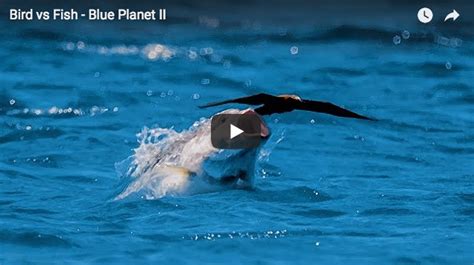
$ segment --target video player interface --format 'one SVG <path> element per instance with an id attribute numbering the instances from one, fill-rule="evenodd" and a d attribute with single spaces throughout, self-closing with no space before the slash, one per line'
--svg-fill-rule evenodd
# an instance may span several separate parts
<path id="1" fill-rule="evenodd" d="M 209 1 L 5 1 L 0 3 L 0 264 L 423 264 L 474 264 L 474 69 L 473 22 L 474 4 L 469 1 L 287 1 L 283 0 Z"/>

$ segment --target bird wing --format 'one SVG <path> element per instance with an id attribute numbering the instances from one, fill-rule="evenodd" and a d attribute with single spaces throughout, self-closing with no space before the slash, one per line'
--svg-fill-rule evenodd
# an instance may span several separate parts
<path id="1" fill-rule="evenodd" d="M 222 105 L 230 103 L 236 103 L 252 105 L 260 105 L 267 104 L 279 99 L 278 97 L 271 95 L 263 93 L 261 93 L 255 95 L 233 99 L 217 102 L 209 103 L 205 105 L 199 106 L 199 108 L 204 108 Z"/>
<path id="2" fill-rule="evenodd" d="M 281 113 L 290 112 L 294 110 L 303 110 L 328 114 L 341 117 L 353 118 L 369 120 L 375 120 L 358 114 L 328 102 L 315 101 L 311 100 L 301 100 L 299 97 L 295 98 L 279 96 L 275 96 L 263 93 L 255 95 L 211 103 L 198 107 L 201 108 L 205 108 L 227 104 L 234 103 L 244 104 L 257 106 L 262 105 L 254 110 L 261 115 L 270 115 L 276 113 Z"/>
<path id="3" fill-rule="evenodd" d="M 335 105 L 331 103 L 327 102 L 316 101 L 310 100 L 303 100 L 299 102 L 295 101 L 294 104 L 295 104 L 294 109 L 303 110 L 328 114 L 341 117 L 361 119 L 370 120 L 374 120 L 374 119 L 360 115 L 356 113 Z"/>

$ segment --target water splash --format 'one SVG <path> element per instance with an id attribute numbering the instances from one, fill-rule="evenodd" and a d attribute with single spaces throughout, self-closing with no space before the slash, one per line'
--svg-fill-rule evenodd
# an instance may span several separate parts
<path id="1" fill-rule="evenodd" d="M 211 120 L 203 118 L 192 125 L 189 129 L 179 132 L 171 128 L 145 128 L 137 135 L 139 144 L 132 156 L 125 160 L 116 164 L 117 172 L 128 181 L 127 187 L 115 199 L 123 199 L 134 194 L 146 199 L 156 199 L 165 196 L 176 196 L 207 192 L 237 187 L 247 187 L 253 185 L 254 174 L 257 157 L 258 149 L 231 150 L 223 150 L 214 148 L 211 143 Z M 245 174 L 245 180 L 237 179 L 233 182 L 223 184 L 222 179 L 231 176 L 236 176 Z M 240 113 L 240 110 L 227 110 L 220 113 Z"/>
<path id="2" fill-rule="evenodd" d="M 462 39 L 456 38 L 451 38 L 445 37 L 441 35 L 436 35 L 438 36 L 435 36 L 434 42 L 441 45 L 454 48 L 461 47 L 463 43 Z"/>
<path id="3" fill-rule="evenodd" d="M 406 40 L 410 38 L 410 32 L 408 30 L 404 30 L 402 33 L 402 38 Z"/>
<path id="4" fill-rule="evenodd" d="M 153 60 L 151 61 L 162 59 L 160 60 L 166 61 L 170 60 L 175 54 L 174 50 L 164 45 L 160 44 L 148 44 L 142 49 L 142 53 L 150 60 Z"/>
<path id="5" fill-rule="evenodd" d="M 298 47 L 296 46 L 292 46 L 290 49 L 290 53 L 293 55 L 297 55 L 299 51 Z"/>
<path id="6" fill-rule="evenodd" d="M 157 43 L 151 43 L 144 46 L 130 45 L 126 45 L 122 44 L 109 46 L 90 44 L 86 43 L 82 41 L 76 42 L 66 42 L 62 44 L 62 49 L 66 51 L 77 51 L 87 53 L 96 53 L 102 55 L 118 55 L 127 56 L 140 55 L 145 58 L 151 61 L 161 60 L 164 61 L 168 61 L 176 55 L 176 49 L 166 45 Z"/>
<path id="7" fill-rule="evenodd" d="M 399 35 L 395 35 L 393 38 L 393 42 L 395 45 L 399 45 L 401 42 L 401 37 Z"/>
<path id="8" fill-rule="evenodd" d="M 450 70 L 452 68 L 452 64 L 450 62 L 446 62 L 445 66 L 447 70 Z"/>
<path id="9" fill-rule="evenodd" d="M 94 116 L 111 112 L 118 112 L 119 108 L 115 106 L 115 107 L 111 108 L 104 106 L 93 106 L 89 108 L 63 107 L 53 106 L 49 108 L 17 108 L 9 110 L 6 114 L 9 116 L 83 116 L 85 115 Z M 16 102 L 12 100 L 10 103 L 13 106 Z"/>

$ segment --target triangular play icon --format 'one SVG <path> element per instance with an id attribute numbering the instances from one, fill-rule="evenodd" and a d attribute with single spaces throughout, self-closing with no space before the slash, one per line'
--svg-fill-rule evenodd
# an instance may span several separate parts
<path id="1" fill-rule="evenodd" d="M 230 124 L 230 139 L 232 139 L 239 135 L 243 133 L 244 131 L 237 127 L 232 124 Z"/>

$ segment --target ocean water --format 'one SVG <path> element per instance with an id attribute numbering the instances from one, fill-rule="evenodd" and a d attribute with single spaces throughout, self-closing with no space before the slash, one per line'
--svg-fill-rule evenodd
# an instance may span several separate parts
<path id="1" fill-rule="evenodd" d="M 277 26 L 249 21 L 233 23 L 202 15 L 197 19 L 171 20 L 169 24 L 144 26 L 138 30 L 126 24 L 115 25 L 87 23 L 35 25 L 2 21 L 0 30 L 0 264 L 67 264 L 150 263 L 185 264 L 472 264 L 474 260 L 474 68 L 472 37 L 460 28 L 445 31 L 417 26 L 396 27 L 384 25 Z M 159 192 L 147 182 L 124 198 L 118 197 L 141 173 L 131 177 L 134 159 L 149 161 L 157 154 L 182 158 L 192 164 L 199 156 L 182 152 L 176 142 L 189 143 L 186 133 L 225 107 L 198 109 L 199 104 L 259 93 L 277 94 L 295 93 L 304 98 L 328 101 L 379 120 L 375 122 L 346 119 L 315 113 L 295 112 L 264 117 L 273 135 L 256 153 L 253 186 L 240 188 L 195 189 L 191 192 Z M 162 134 L 172 135 L 172 140 L 164 146 Z M 231 157 L 226 160 L 226 166 L 241 162 Z M 198 142 L 190 150 L 201 150 Z"/>

